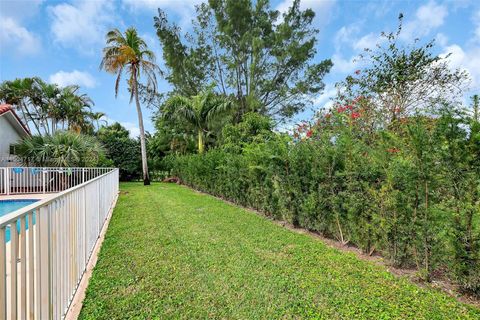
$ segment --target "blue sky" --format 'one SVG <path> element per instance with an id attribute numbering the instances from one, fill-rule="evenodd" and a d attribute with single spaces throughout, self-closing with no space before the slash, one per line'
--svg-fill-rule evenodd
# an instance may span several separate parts
<path id="1" fill-rule="evenodd" d="M 78 84 L 95 102 L 94 110 L 105 112 L 111 122 L 118 121 L 128 128 L 134 136 L 138 133 L 136 112 L 134 106 L 129 104 L 128 94 L 124 88 L 116 99 L 114 95 L 114 77 L 98 69 L 106 30 L 116 27 L 122 30 L 130 26 L 135 26 L 157 55 L 158 61 L 162 66 L 161 49 L 153 27 L 153 17 L 159 7 L 165 10 L 171 19 L 188 31 L 194 12 L 194 6 L 202 0 L 120 0 L 116 1 L 88 0 L 57 1 L 35 0 L 0 0 L 0 81 L 9 80 L 20 77 L 39 76 L 46 80 L 61 85 Z M 405 15 L 403 39 L 406 43 L 417 37 L 427 40 L 435 38 L 437 42 L 436 53 L 444 55 L 451 52 L 449 59 L 452 67 L 466 69 L 471 75 L 471 93 L 480 91 L 480 1 L 470 0 L 432 1 L 375 1 L 303 0 L 302 8 L 311 7 L 316 13 L 315 25 L 319 30 L 316 60 L 331 58 L 335 65 L 326 79 L 326 90 L 316 101 L 315 108 L 325 105 L 335 93 L 334 84 L 356 69 L 353 59 L 366 47 L 372 47 L 378 42 L 380 31 L 392 31 L 396 28 L 398 15 L 401 11 Z M 272 7 L 283 11 L 291 4 L 291 0 L 271 1 Z M 150 118 L 150 111 L 145 110 L 146 130 L 153 132 L 153 127 Z M 159 80 L 159 92 L 169 91 L 169 85 L 163 80 Z M 310 117 L 313 111 L 307 110 L 296 117 L 296 121 Z"/>

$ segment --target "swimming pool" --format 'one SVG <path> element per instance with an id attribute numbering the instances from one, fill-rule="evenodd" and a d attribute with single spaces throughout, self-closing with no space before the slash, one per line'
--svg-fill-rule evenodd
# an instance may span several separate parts
<path id="1" fill-rule="evenodd" d="M 39 200 L 31 199 L 16 199 L 14 200 L 0 200 L 0 217 L 9 213 L 36 202 Z M 7 243 L 10 239 L 10 229 L 11 228 L 7 227 L 5 237 L 6 235 L 6 241 Z M 20 232 L 20 221 L 17 221 L 17 231 Z M 35 212 L 33 215 L 33 222 L 35 225 Z M 28 217 L 26 217 L 26 218 L 27 230 L 28 228 Z"/>
<path id="2" fill-rule="evenodd" d="M 39 200 L 29 199 L 16 199 L 14 200 L 0 200 L 0 217 L 14 211 L 38 201 Z"/>

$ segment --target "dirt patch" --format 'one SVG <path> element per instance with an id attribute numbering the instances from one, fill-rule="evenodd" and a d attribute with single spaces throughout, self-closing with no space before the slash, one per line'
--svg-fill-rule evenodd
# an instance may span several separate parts
<path id="1" fill-rule="evenodd" d="M 169 183 L 173 183 L 180 184 L 181 182 L 179 178 L 177 177 L 168 177 L 164 179 L 163 178 L 162 182 Z"/>

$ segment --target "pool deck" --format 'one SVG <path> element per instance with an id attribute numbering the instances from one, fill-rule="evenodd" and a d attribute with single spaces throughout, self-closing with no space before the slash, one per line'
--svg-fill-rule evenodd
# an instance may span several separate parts
<path id="1" fill-rule="evenodd" d="M 40 194 L 36 193 L 37 194 L 25 194 L 5 195 L 0 195 L 0 200 L 18 200 L 27 199 L 42 200 L 55 195 L 57 194 L 55 193 Z"/>

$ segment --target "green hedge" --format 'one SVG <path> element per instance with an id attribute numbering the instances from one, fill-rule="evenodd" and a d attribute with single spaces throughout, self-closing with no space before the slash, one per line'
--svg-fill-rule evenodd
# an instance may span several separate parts
<path id="1" fill-rule="evenodd" d="M 261 211 L 278 219 L 287 220 L 293 224 L 359 247 L 367 253 L 379 252 L 397 266 L 417 268 L 426 280 L 444 269 L 465 289 L 478 294 L 480 290 L 479 183 L 478 165 L 480 144 L 471 136 L 478 130 L 468 122 L 446 114 L 435 121 L 421 117 L 413 117 L 400 129 L 378 131 L 372 134 L 351 124 L 338 126 L 338 121 L 346 121 L 337 115 L 337 122 L 315 127 L 308 132 L 309 138 L 293 140 L 285 135 L 273 135 L 262 141 L 255 141 L 244 146 L 239 153 L 219 148 L 200 155 L 191 155 L 168 158 L 171 173 L 189 186 Z"/>

